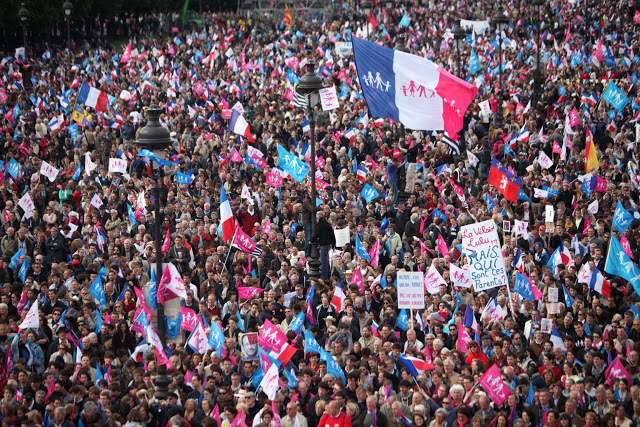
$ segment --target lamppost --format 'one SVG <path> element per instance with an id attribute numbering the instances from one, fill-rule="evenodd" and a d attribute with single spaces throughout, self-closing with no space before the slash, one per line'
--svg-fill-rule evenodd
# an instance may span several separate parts
<path id="1" fill-rule="evenodd" d="M 69 51 L 71 51 L 70 25 L 71 13 L 72 13 L 73 5 L 70 0 L 66 0 L 63 4 L 63 9 L 67 26 L 67 38 Z"/>
<path id="2" fill-rule="evenodd" d="M 406 53 L 411 53 L 410 49 L 409 48 L 406 44 L 406 38 L 405 36 L 401 34 L 396 37 L 396 45 L 394 48 L 394 50 Z"/>
<path id="3" fill-rule="evenodd" d="M 310 155 L 311 202 L 315 207 L 317 194 L 316 187 L 316 180 L 315 176 L 316 170 L 315 126 L 314 108 L 320 101 L 320 97 L 319 90 L 323 88 L 324 84 L 322 78 L 315 74 L 315 61 L 310 61 L 307 65 L 307 73 L 301 78 L 296 90 L 306 97 L 308 102 L 308 118 L 311 132 L 310 145 L 311 150 Z M 310 265 L 309 274 L 311 278 L 317 279 L 321 276 L 320 269 L 321 263 L 317 244 L 311 244 Z M 317 212 L 314 207 L 311 218 L 311 236 L 315 235 L 317 227 Z"/>
<path id="4" fill-rule="evenodd" d="M 400 168 L 400 174 L 398 178 L 399 190 L 398 188 L 399 195 L 399 199 L 405 200 L 409 198 L 409 194 L 405 191 L 406 177 L 404 168 Z M 394 50 L 405 53 L 409 54 L 412 52 L 406 44 L 406 37 L 402 34 L 396 35 L 396 44 Z M 400 121 L 400 129 L 401 137 L 406 144 L 404 140 L 406 135 L 405 132 L 405 128 L 404 124 Z"/>
<path id="5" fill-rule="evenodd" d="M 365 21 L 366 31 L 366 39 L 368 39 L 369 35 L 368 25 L 369 27 L 368 19 L 369 15 L 371 12 L 372 8 L 372 4 L 370 0 L 365 0 L 362 5 L 362 7 L 364 11 L 367 18 Z"/>
<path id="6" fill-rule="evenodd" d="M 466 36 L 466 32 L 464 30 L 460 25 L 459 20 L 454 27 L 452 31 L 454 37 L 454 41 L 456 48 L 457 55 L 456 60 L 456 67 L 457 71 L 462 79 L 462 72 L 460 66 L 461 48 L 462 50 L 463 41 Z"/>
<path id="7" fill-rule="evenodd" d="M 168 147 L 172 144 L 170 137 L 169 130 L 161 125 L 159 119 L 163 109 L 156 105 L 152 105 L 147 109 L 148 120 L 147 124 L 139 131 L 137 143 L 140 146 L 147 149 L 160 158 L 164 158 L 164 149 Z M 162 274 L 162 238 L 160 228 L 160 202 L 162 194 L 161 182 L 163 173 L 162 166 L 156 162 L 154 168 L 155 172 L 154 176 L 156 183 L 152 190 L 154 194 L 154 211 L 155 217 L 154 226 L 155 242 L 156 286 L 159 282 Z M 168 392 L 168 386 L 171 381 L 166 374 L 166 365 L 158 365 L 158 374 L 154 380 L 156 388 L 156 399 L 161 400 L 166 399 Z M 166 344 L 166 336 L 164 320 L 164 306 L 161 304 L 157 304 L 157 313 L 156 330 L 164 348 Z"/>
<path id="8" fill-rule="evenodd" d="M 24 3 L 21 3 L 21 6 L 18 12 L 18 17 L 21 27 L 22 25 L 23 31 L 23 46 L 25 50 L 25 57 L 26 55 L 26 50 L 27 52 L 26 43 L 26 32 L 30 14 Z"/>
<path id="9" fill-rule="evenodd" d="M 544 0 L 532 0 L 532 5 L 535 11 L 535 16 L 537 21 L 536 30 L 537 51 L 536 52 L 536 63 L 535 82 L 538 84 L 534 86 L 534 96 L 537 100 L 538 96 L 542 96 L 543 89 L 542 70 L 542 66 L 540 58 L 540 52 L 542 44 L 541 41 L 541 33 L 540 35 L 541 27 L 540 11 L 544 4 Z M 539 89 L 539 93 L 535 92 Z"/>
<path id="10" fill-rule="evenodd" d="M 498 124 L 501 125 L 503 118 L 502 104 L 503 100 L 502 62 L 503 62 L 502 53 L 502 32 L 505 28 L 508 22 L 508 18 L 502 10 L 499 10 L 493 17 L 491 21 L 492 25 L 498 30 L 499 34 L 499 60 L 498 64 L 499 70 L 499 80 L 498 103 Z"/>

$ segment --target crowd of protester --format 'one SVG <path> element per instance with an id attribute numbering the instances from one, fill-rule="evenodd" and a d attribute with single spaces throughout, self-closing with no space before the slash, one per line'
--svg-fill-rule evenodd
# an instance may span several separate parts
<path id="1" fill-rule="evenodd" d="M 638 203 L 637 93 L 638 27 L 635 2 L 545 1 L 538 18 L 531 3 L 458 1 L 376 3 L 369 18 L 351 2 L 333 2 L 327 12 L 310 16 L 290 7 L 294 19 L 286 26 L 280 14 L 202 14 L 205 25 L 182 28 L 133 27 L 130 48 L 111 49 L 78 42 L 75 51 L 56 49 L 2 58 L 0 65 L 1 176 L 0 191 L 0 332 L 1 422 L 3 426 L 270 426 L 355 426 L 532 427 L 633 426 L 640 422 L 640 315 L 637 290 L 627 281 L 604 271 L 611 236 L 623 241 L 630 258 L 637 263 L 640 240 L 637 220 L 622 234 L 611 225 L 618 201 L 633 215 Z M 458 139 L 440 133 L 405 129 L 400 123 L 368 117 L 351 54 L 339 52 L 336 44 L 357 36 L 393 47 L 404 35 L 407 48 L 479 86 Z M 225 334 L 223 354 L 211 349 L 202 354 L 185 344 L 190 333 L 181 329 L 168 339 L 169 398 L 161 401 L 154 396 L 158 354 L 140 342 L 149 336 L 133 329 L 134 317 L 147 302 L 157 239 L 171 244 L 164 257 L 180 271 L 187 293 L 180 305 L 193 310 L 207 327 L 216 322 Z M 309 185 L 287 178 L 278 189 L 266 183 L 266 174 L 277 170 L 278 144 L 303 159 L 310 133 L 302 128 L 308 116 L 290 100 L 296 79 L 310 60 L 341 97 L 339 109 L 314 108 L 319 171 L 325 184 L 318 203 L 310 198 Z M 479 292 L 453 284 L 449 266 L 469 263 L 458 234 L 462 226 L 493 219 L 498 228 L 510 286 Z M 273 400 L 254 381 L 261 361 L 243 345 L 243 335 L 258 332 L 267 321 L 277 325 L 297 351 L 280 372 L 282 384 Z M 413 323 L 400 321 L 395 281 L 400 270 L 427 272 L 434 265 L 447 284 L 425 298 L 425 309 L 413 311 Z M 163 108 L 161 119 L 173 142 L 164 155 L 162 198 L 153 198 L 154 162 L 138 155 L 137 136 L 153 103 Z M 232 248 L 220 233 L 222 186 L 240 227 L 262 251 L 257 258 Z M 494 156 L 523 181 L 518 203 L 510 202 L 487 181 Z M 458 53 L 452 31 L 458 20 L 489 21 L 502 5 L 510 22 L 500 36 L 491 25 L 469 32 Z M 477 381 L 495 364 L 511 394 L 498 405 Z M 107 111 L 96 111 L 76 101 L 84 82 L 109 95 Z M 256 142 L 231 132 L 226 114 L 239 102 Z M 543 295 L 532 301 L 513 291 L 519 256 L 523 272 Z M 631 101 L 619 111 L 601 97 L 612 82 L 627 94 Z M 460 349 L 458 334 L 470 306 L 480 330 L 465 327 L 474 341 Z M 304 343 L 309 332 L 340 367 L 339 374 Z M 323 246 L 321 278 L 311 280 L 309 264 L 312 245 Z M 590 278 L 597 268 L 612 288 L 596 291 L 579 274 L 585 264 Z M 432 367 L 415 376 L 399 358 L 407 355 L 429 361 Z M 33 304 L 38 304 L 40 327 L 19 329 Z M 100 275 L 107 304 L 98 306 L 90 287 Z M 586 163 L 587 138 L 593 138 L 599 166 Z M 350 228 L 349 242 L 341 247 L 329 231 Z M 620 363 L 630 376 L 612 379 L 606 372 L 613 363 Z M 564 245 L 570 258 L 549 266 L 550 255 Z M 125 159 L 127 173 L 109 172 L 109 159 Z M 597 191 L 584 187 L 589 173 L 607 182 Z M 366 182 L 380 194 L 368 203 L 359 193 Z M 240 298 L 238 287 L 264 289 L 250 300 Z M 550 318 L 564 348 L 541 325 Z M 42 161 L 59 171 L 52 181 L 42 173 Z M 306 313 L 304 326 L 296 332 L 289 327 L 300 313 Z M 29 213 L 18 203 L 28 193 L 35 208 Z M 320 233 L 310 233 L 313 211 L 317 210 Z M 470 74 L 471 56 L 477 56 L 481 70 Z M 179 173 L 194 176 L 191 184 L 178 184 Z M 541 152 L 554 162 L 548 169 L 539 164 Z M 550 289 L 560 304 L 549 314 Z M 334 294 L 339 287 L 345 295 L 336 310 Z M 247 154 L 251 146 L 260 152 L 264 163 Z M 368 170 L 363 182 L 355 171 L 359 164 Z M 527 222 L 525 232 L 516 235 L 516 221 Z M 154 203 L 161 203 L 161 217 L 154 217 Z M 484 310 L 495 301 L 497 317 Z"/>

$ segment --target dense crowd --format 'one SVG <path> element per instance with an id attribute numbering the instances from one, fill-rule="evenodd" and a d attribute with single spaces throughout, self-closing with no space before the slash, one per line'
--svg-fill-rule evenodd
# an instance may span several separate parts
<path id="1" fill-rule="evenodd" d="M 368 17 L 351 3 L 333 2 L 329 12 L 307 16 L 290 6 L 293 19 L 287 26 L 280 15 L 203 14 L 204 25 L 168 29 L 133 21 L 125 33 L 133 37 L 121 49 L 78 42 L 75 50 L 20 51 L 0 62 L 1 179 L 0 188 L 0 335 L 1 421 L 3 426 L 264 426 L 303 427 L 312 426 L 555 427 L 632 426 L 640 422 L 640 318 L 638 282 L 621 272 L 623 257 L 609 259 L 611 242 L 618 242 L 632 262 L 623 269 L 631 273 L 639 255 L 637 117 L 638 11 L 634 2 L 554 1 L 543 4 L 539 16 L 529 2 L 503 2 L 509 23 L 501 34 L 490 23 L 497 3 L 461 1 L 377 4 Z M 356 35 L 393 48 L 405 37 L 410 52 L 427 58 L 478 87 L 459 136 L 407 129 L 401 123 L 369 116 L 348 41 Z M 278 168 L 279 146 L 308 163 L 308 110 L 301 109 L 295 87 L 311 60 L 327 85 L 335 85 L 341 106 L 328 112 L 315 105 L 318 200 L 311 200 L 309 180 L 298 182 Z M 497 227 L 509 285 L 478 292 L 456 276 L 472 255 L 462 249 L 461 227 L 492 219 Z M 398 308 L 397 275 L 401 271 L 426 272 L 436 270 L 443 283 L 425 293 L 425 309 L 409 311 Z M 143 152 L 137 141 L 151 105 L 159 105 L 173 144 L 158 158 Z M 257 243 L 252 256 L 223 239 L 221 197 L 225 193 L 238 231 Z M 522 181 L 516 203 L 506 200 L 503 189 L 488 184 L 494 158 Z M 502 403 L 479 380 L 495 365 L 509 394 Z M 263 346 L 263 332 L 274 327 L 286 338 L 287 357 Z M 155 241 L 163 241 L 163 259 L 177 273 L 158 291 L 166 272 L 155 272 Z M 159 364 L 166 364 L 171 381 L 166 401 L 153 396 Z M 165 303 L 167 347 L 156 346 L 157 307 L 165 298 Z M 228 128 L 233 109 L 242 114 L 253 137 L 239 136 Z M 458 53 L 452 31 L 460 19 L 473 21 Z M 95 110 L 80 89 L 93 86 L 107 102 Z M 312 246 L 320 247 L 320 279 L 309 275 Z M 630 100 L 620 107 L 604 92 L 614 83 Z M 277 391 L 261 382 L 274 363 L 278 365 Z M 162 168 L 160 199 L 150 191 Z M 319 222 L 314 236 L 310 230 L 314 210 Z M 618 216 L 630 218 L 621 233 Z M 378 196 L 362 195 L 367 184 Z"/>

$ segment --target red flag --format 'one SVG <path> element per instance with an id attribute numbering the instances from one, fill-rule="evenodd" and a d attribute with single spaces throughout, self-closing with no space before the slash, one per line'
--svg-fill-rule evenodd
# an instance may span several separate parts
<path id="1" fill-rule="evenodd" d="M 517 196 L 519 192 L 522 180 L 508 171 L 500 161 L 493 157 L 488 183 L 495 187 L 504 195 L 505 199 L 517 204 Z"/>
<path id="2" fill-rule="evenodd" d="M 374 15 L 369 14 L 368 17 L 368 21 L 371 26 L 374 31 L 379 25 L 378 21 L 372 16 Z"/>

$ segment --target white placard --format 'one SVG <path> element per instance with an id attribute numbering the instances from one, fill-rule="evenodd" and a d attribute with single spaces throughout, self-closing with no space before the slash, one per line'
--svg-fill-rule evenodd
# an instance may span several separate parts
<path id="1" fill-rule="evenodd" d="M 350 55 L 352 52 L 352 43 L 350 42 L 336 42 L 335 45 L 335 51 L 338 55 L 343 56 Z"/>
<path id="2" fill-rule="evenodd" d="M 40 170 L 40 174 L 41 174 L 45 176 L 49 179 L 50 182 L 56 181 L 55 180 L 60 170 L 56 168 L 47 162 L 43 160 L 41 164 Z"/>
<path id="3" fill-rule="evenodd" d="M 331 86 L 326 88 L 320 89 L 319 93 L 320 95 L 323 111 L 327 111 L 332 110 L 339 108 L 339 103 L 337 95 L 335 86 Z"/>
<path id="4" fill-rule="evenodd" d="M 425 290 L 423 284 L 423 274 L 420 272 L 398 272 L 397 277 L 398 308 L 417 309 L 425 309 L 425 300 L 424 302 Z"/>
<path id="5" fill-rule="evenodd" d="M 103 203 L 101 199 L 96 192 L 93 197 L 91 201 L 91 205 L 92 205 L 98 209 L 103 205 Z"/>
<path id="6" fill-rule="evenodd" d="M 491 114 L 491 109 L 489 100 L 485 100 L 481 102 L 480 101 L 479 105 L 481 112 L 483 116 L 490 116 Z"/>
<path id="7" fill-rule="evenodd" d="M 548 169 L 552 167 L 553 166 L 553 162 L 545 153 L 541 151 L 538 158 L 538 162 L 543 169 Z"/>
<path id="8" fill-rule="evenodd" d="M 545 223 L 553 223 L 554 221 L 554 216 L 555 214 L 553 205 L 546 205 L 545 208 Z"/>
<path id="9" fill-rule="evenodd" d="M 551 334 L 552 332 L 553 327 L 553 323 L 552 319 L 547 318 L 543 318 L 542 320 L 541 318 L 541 332 L 544 333 Z"/>
<path id="10" fill-rule="evenodd" d="M 516 237 L 523 235 L 527 238 L 528 222 L 523 221 L 520 221 L 516 219 L 514 228 Z"/>
<path id="11" fill-rule="evenodd" d="M 470 265 L 470 278 L 476 292 L 482 291 L 496 287 L 508 285 L 506 271 L 503 257 L 500 248 L 500 242 L 497 231 L 497 226 L 493 220 L 489 220 L 482 222 L 462 227 L 461 231 L 462 237 L 463 253 L 468 254 Z"/>
<path id="12" fill-rule="evenodd" d="M 560 303 L 556 302 L 551 302 L 553 303 L 547 303 L 547 314 L 560 314 Z"/>
<path id="13" fill-rule="evenodd" d="M 477 21 L 462 19 L 460 21 L 460 26 L 465 29 L 472 28 L 473 32 L 477 34 L 483 34 L 486 30 L 490 28 L 489 20 Z"/>
<path id="14" fill-rule="evenodd" d="M 128 163 L 126 160 L 119 158 L 110 158 L 109 161 L 109 165 L 108 172 L 112 172 L 121 173 L 123 174 L 126 173 Z"/>
<path id="15" fill-rule="evenodd" d="M 549 287 L 547 290 L 548 290 L 548 298 L 549 302 L 558 302 L 558 298 L 559 296 L 558 292 L 558 288 Z"/>
<path id="16" fill-rule="evenodd" d="M 349 227 L 346 227 L 342 229 L 335 229 L 334 231 L 336 242 L 336 247 L 343 247 L 348 244 L 350 243 L 350 231 Z"/>
<path id="17" fill-rule="evenodd" d="M 18 204 L 24 211 L 25 212 L 24 217 L 27 219 L 31 218 L 32 216 L 33 211 L 35 208 L 33 201 L 29 193 L 27 191 L 19 201 Z"/>

